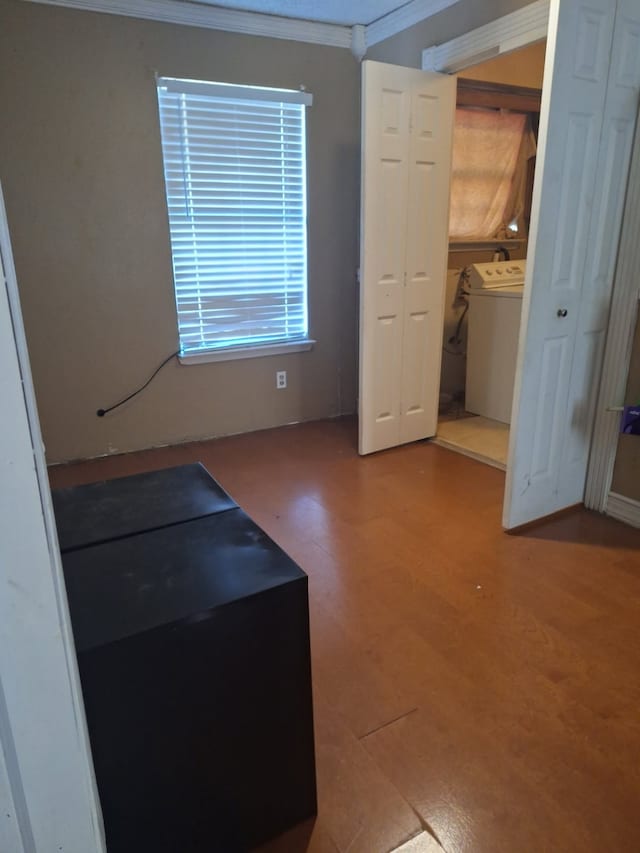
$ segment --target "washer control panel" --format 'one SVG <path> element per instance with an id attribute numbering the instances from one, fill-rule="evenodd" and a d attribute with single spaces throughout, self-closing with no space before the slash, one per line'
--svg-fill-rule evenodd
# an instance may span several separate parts
<path id="1" fill-rule="evenodd" d="M 505 261 L 482 263 L 472 265 L 469 281 L 470 288 L 494 288 L 518 285 L 524 283 L 526 264 L 526 260 L 515 260 L 513 261 Z"/>

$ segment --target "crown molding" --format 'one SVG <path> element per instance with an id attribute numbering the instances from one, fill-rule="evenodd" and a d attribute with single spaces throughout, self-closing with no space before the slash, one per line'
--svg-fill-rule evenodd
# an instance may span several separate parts
<path id="1" fill-rule="evenodd" d="M 546 38 L 548 27 L 550 0 L 535 0 L 537 1 L 450 41 L 424 50 L 422 56 L 422 70 L 453 73 L 472 65 L 512 51 Z"/>
<path id="2" fill-rule="evenodd" d="M 370 47 L 420 22 L 433 16 L 458 2 L 458 0 L 412 0 L 408 3 L 366 26 L 366 46 Z"/>
<path id="3" fill-rule="evenodd" d="M 362 25 L 353 25 L 352 28 L 351 47 L 351 51 L 356 59 L 361 62 L 365 55 L 367 50 L 366 35 L 366 26 Z"/>
<path id="4" fill-rule="evenodd" d="M 357 59 L 361 59 L 366 49 L 452 6 L 458 0 L 412 0 L 367 26 L 359 25 L 352 27 L 231 9 L 185 0 L 24 0 L 22 1 L 203 28 L 345 48 L 350 49 Z M 453 61 L 464 62 L 466 57 L 476 58 L 485 50 L 487 58 L 520 46 L 517 42 L 523 28 L 528 32 L 536 25 L 537 39 L 545 38 L 548 18 L 549 0 L 538 0 L 531 5 L 445 44 L 429 48 L 423 52 L 423 69 L 428 70 L 458 70 L 451 67 Z M 495 45 L 497 25 L 505 33 L 499 46 Z"/>
<path id="5" fill-rule="evenodd" d="M 352 43 L 352 31 L 351 27 L 234 10 L 181 0 L 24 0 L 30 2 L 157 21 L 245 34 L 270 37 L 351 49 Z"/>

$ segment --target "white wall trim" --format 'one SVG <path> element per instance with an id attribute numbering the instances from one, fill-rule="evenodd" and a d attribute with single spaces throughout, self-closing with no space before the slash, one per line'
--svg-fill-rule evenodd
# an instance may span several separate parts
<path id="1" fill-rule="evenodd" d="M 367 50 L 366 35 L 366 26 L 357 24 L 352 27 L 351 51 L 356 59 L 361 62 L 365 55 Z"/>
<path id="2" fill-rule="evenodd" d="M 90 11 L 225 31 L 251 35 L 270 37 L 351 49 L 352 41 L 352 27 L 235 10 L 176 0 L 26 0 L 26 1 Z"/>
<path id="3" fill-rule="evenodd" d="M 640 528 L 640 502 L 626 497 L 617 493 L 611 492 L 608 496 L 605 510 L 606 514 L 618 520 L 633 526 Z"/>
<path id="4" fill-rule="evenodd" d="M 411 0 L 409 2 L 372 23 L 366 27 L 366 46 L 370 47 L 420 22 L 433 16 L 458 2 L 458 0 Z"/>
<path id="5" fill-rule="evenodd" d="M 23 1 L 137 18 L 244 34 L 292 40 L 350 49 L 359 62 L 368 48 L 454 5 L 459 0 L 410 0 L 402 6 L 368 25 L 346 26 L 224 8 L 186 0 L 23 0 Z M 441 50 L 460 41 L 456 40 L 429 50 Z M 549 0 L 540 0 L 532 6 L 545 5 L 548 14 Z M 504 21 L 526 10 L 521 10 L 499 20 Z M 490 24 L 473 32 L 477 33 L 494 26 Z M 542 35 L 532 40 L 544 38 L 546 26 Z M 515 43 L 511 50 L 521 45 Z"/>
<path id="6" fill-rule="evenodd" d="M 259 345 L 213 350 L 203 353 L 194 352 L 183 356 L 178 356 L 181 365 L 195 365 L 205 363 L 225 361 L 281 355 L 312 350 L 317 341 L 309 338 L 285 341 L 269 345 Z"/>
<path id="7" fill-rule="evenodd" d="M 604 511 L 610 499 L 609 493 L 613 477 L 621 414 L 614 409 L 623 405 L 632 350 L 635 326 L 638 319 L 640 244 L 638 237 L 640 230 L 640 122 L 637 122 L 622 225 L 622 229 L 614 281 L 600 385 L 596 406 L 595 419 L 585 491 L 585 506 L 598 511 Z"/>
<path id="8" fill-rule="evenodd" d="M 508 53 L 546 38 L 548 27 L 550 0 L 537 0 L 523 8 L 500 18 L 450 41 L 424 50 L 422 56 L 422 70 L 453 73 L 475 64 Z"/>

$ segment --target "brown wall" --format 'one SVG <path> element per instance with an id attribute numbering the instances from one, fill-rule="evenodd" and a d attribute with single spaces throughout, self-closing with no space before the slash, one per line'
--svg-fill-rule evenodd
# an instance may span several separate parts
<path id="1" fill-rule="evenodd" d="M 542 89 L 546 44 L 545 40 L 465 69 L 456 76 L 475 80 L 538 89 Z"/>
<path id="2" fill-rule="evenodd" d="M 620 434 L 619 439 L 611 491 L 640 502 L 640 437 Z M 635 336 L 625 398 L 625 405 L 635 405 L 640 403 L 640 321 L 636 326 Z"/>
<path id="3" fill-rule="evenodd" d="M 0 0 L 0 102 L 2 106 L 0 176 L 4 189 L 37 397 L 48 459 L 57 461 L 254 429 L 354 411 L 356 394 L 356 284 L 359 196 L 359 66 L 347 50 L 184 27 L 8 0 Z M 304 83 L 315 99 L 308 113 L 309 267 L 310 332 L 319 341 L 312 352 L 193 366 L 168 365 L 138 399 L 102 420 L 94 410 L 121 398 L 140 384 L 166 355 L 178 348 L 154 74 L 164 75 L 293 88 Z M 275 390 L 275 371 L 288 370 L 289 389 Z"/>

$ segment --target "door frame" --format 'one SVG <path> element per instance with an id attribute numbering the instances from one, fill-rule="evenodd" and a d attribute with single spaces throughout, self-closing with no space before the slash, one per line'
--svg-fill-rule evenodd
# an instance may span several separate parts
<path id="1" fill-rule="evenodd" d="M 621 230 L 619 252 L 613 284 L 604 356 L 598 380 L 599 385 L 584 493 L 585 507 L 601 512 L 607 512 L 612 503 L 610 492 L 616 453 L 619 424 L 619 412 L 624 396 L 635 326 L 640 316 L 640 290 L 635 273 L 640 265 L 640 243 L 636 240 L 640 227 L 640 117 L 636 124 L 631 167 L 623 188 L 626 198 Z M 422 69 L 454 73 L 476 64 L 536 43 L 546 36 L 549 20 L 550 0 L 537 0 L 521 9 L 445 43 L 425 49 L 422 55 Z"/>
<path id="2" fill-rule="evenodd" d="M 422 70 L 446 73 L 455 73 L 477 64 L 534 44 L 543 40 L 547 37 L 550 7 L 550 0 L 538 0 L 516 11 L 444 43 L 427 48 L 422 53 Z"/>
<path id="3" fill-rule="evenodd" d="M 540 41 L 546 37 L 548 28 L 550 0 L 536 0 L 536 2 L 449 42 L 423 51 L 421 71 L 447 74 L 493 56 L 508 53 L 520 48 Z M 363 341 L 364 337 L 363 324 L 363 295 L 365 258 L 360 259 L 360 302 L 359 392 L 358 400 L 360 452 L 371 452 L 362 450 L 363 446 L 371 444 L 363 440 Z M 364 147 L 367 134 L 366 124 L 363 120 L 361 145 L 364 159 Z M 361 202 L 363 206 L 365 183 L 363 179 Z M 362 249 L 364 242 L 362 231 L 360 243 Z M 364 218 L 361 213 L 361 232 Z"/>
<path id="4" fill-rule="evenodd" d="M 0 517 L 0 752 L 0 848 L 15 853 L 37 853 L 52 849 L 78 853 L 106 853 L 103 826 L 93 767 L 43 447 L 23 326 L 2 193 L 0 186 L 0 242 L 5 276 L 0 275 L 0 385 L 5 409 L 0 420 L 2 501 Z"/>
<path id="5" fill-rule="evenodd" d="M 6 314 L 6 305 L 11 304 L 14 352 L 0 361 L 0 379 L 15 391 L 21 391 L 22 404 L 9 418 L 3 418 L 3 435 L 6 428 L 6 448 L 16 447 L 13 469 L 16 484 L 27 490 L 32 500 L 30 506 L 8 503 L 11 522 L 27 524 L 30 537 L 42 546 L 38 570 L 48 581 L 46 591 L 39 590 L 42 609 L 52 615 L 60 629 L 54 640 L 43 633 L 42 625 L 17 622 L 12 637 L 12 649 L 36 649 L 37 655 L 21 655 L 20 667 L 8 669 L 5 659 L 0 655 L 0 805 L 7 804 L 16 818 L 22 850 L 32 852 L 47 848 L 38 841 L 51 829 L 50 819 L 57 806 L 65 813 L 72 789 L 83 806 L 66 825 L 65 849 L 72 853 L 105 853 L 104 836 L 92 765 L 60 559 L 35 400 L 19 311 L 15 278 L 7 273 L 8 303 L 0 287 L 0 317 Z M 24 723 L 38 713 L 44 730 L 51 725 L 54 697 L 62 728 L 53 733 L 52 744 L 62 763 L 42 769 L 42 757 L 38 752 L 38 739 L 30 741 Z M 33 678 L 34 662 L 46 663 L 52 659 L 54 648 L 66 665 L 54 683 L 61 685 L 59 696 L 42 695 L 41 683 Z M 7 542 L 0 540 L 0 577 L 23 568 L 4 559 Z M 488 55 L 468 54 L 459 58 L 458 70 L 508 50 L 498 50 Z M 601 398 L 608 402 L 614 376 L 621 376 L 612 369 L 606 373 L 601 384 Z M 528 29 L 530 41 L 514 43 L 510 50 L 540 40 L 539 25 Z M 428 70 L 452 70 L 452 59 L 435 59 L 440 65 L 424 67 Z M 618 300 L 612 310 L 611 330 L 625 312 Z M 598 507 L 593 489 L 598 481 L 592 478 L 589 485 L 589 506 Z M 594 443 L 590 468 L 596 464 L 598 452 Z M 632 244 L 633 253 L 640 252 L 640 246 Z M 619 358 L 610 365 L 620 365 L 623 361 Z M 498 21 L 488 25 L 496 31 Z M 640 212 L 640 197 L 635 208 Z M 13 689 L 16 682 L 19 688 L 17 694 Z M 29 452 L 24 455 L 25 441 Z"/>

